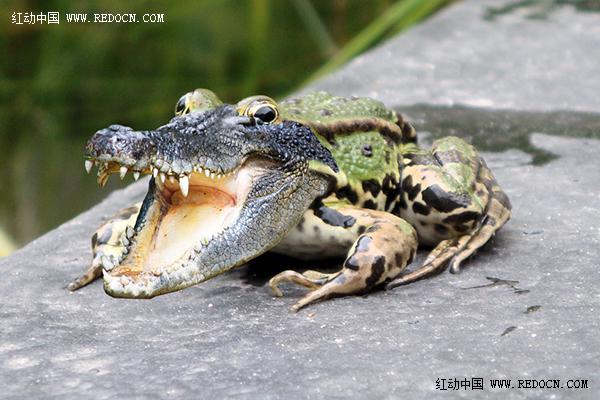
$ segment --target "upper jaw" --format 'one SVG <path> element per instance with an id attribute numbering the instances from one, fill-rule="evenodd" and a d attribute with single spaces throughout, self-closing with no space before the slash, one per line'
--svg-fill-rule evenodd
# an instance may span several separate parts
<path id="1" fill-rule="evenodd" d="M 222 140 L 223 132 L 227 132 L 231 136 L 242 136 L 244 127 L 253 123 L 248 117 L 234 116 L 215 118 L 214 114 L 221 114 L 232 111 L 224 106 L 219 109 L 200 113 L 195 113 L 173 118 L 170 123 L 151 131 L 134 131 L 132 128 L 120 125 L 112 125 L 95 133 L 86 146 L 85 167 L 89 174 L 93 166 L 98 166 L 98 183 L 103 186 L 111 174 L 118 173 L 122 180 L 130 171 L 136 180 L 143 174 L 151 174 L 163 184 L 168 179 L 173 182 L 179 182 L 184 192 L 186 185 L 192 174 L 203 174 L 210 179 L 217 179 L 234 174 L 245 159 L 243 148 L 235 140 Z"/>

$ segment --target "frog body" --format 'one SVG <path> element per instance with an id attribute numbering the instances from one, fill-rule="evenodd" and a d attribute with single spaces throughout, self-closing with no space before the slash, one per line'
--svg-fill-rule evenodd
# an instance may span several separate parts
<path id="1" fill-rule="evenodd" d="M 297 141 L 287 142 L 289 151 L 298 151 L 298 158 L 304 158 L 304 154 L 323 152 L 321 158 L 308 160 L 294 172 L 307 170 L 316 177 L 318 189 L 304 198 L 305 209 L 296 210 L 277 240 L 256 253 L 269 250 L 299 258 L 346 257 L 339 272 L 326 274 L 310 270 L 303 273 L 283 271 L 268 282 L 275 294 L 282 295 L 279 286 L 284 281 L 306 286 L 310 292 L 293 306 L 294 311 L 316 301 L 336 295 L 359 294 L 384 285 L 388 289 L 411 282 L 449 266 L 451 272 L 458 273 L 462 262 L 490 239 L 510 217 L 511 204 L 482 158 L 471 145 L 456 137 L 447 137 L 434 142 L 431 150 L 421 149 L 416 144 L 416 132 L 412 126 L 377 100 L 357 97 L 347 98 L 333 96 L 324 92 L 316 92 L 278 103 L 265 96 L 254 96 L 240 101 L 235 107 L 235 114 L 275 129 L 279 126 L 308 127 L 319 143 Z M 121 238 L 135 235 L 140 224 L 138 212 L 113 220 L 101 227 L 93 242 L 94 262 L 88 273 L 72 284 L 71 289 L 80 287 L 97 277 L 104 268 L 105 285 L 118 260 L 125 259 L 128 252 Z M 181 118 L 194 113 L 199 121 L 208 120 L 207 110 L 222 108 L 220 100 L 212 93 L 204 89 L 188 93 L 180 99 L 176 112 Z M 402 274 L 414 258 L 419 243 L 433 248 L 423 264 L 413 272 Z M 164 174 L 138 160 L 133 169 L 143 173 Z M 100 170 L 109 171 L 106 162 Z M 111 149 L 111 162 L 116 162 Z M 133 210 L 143 208 L 139 203 Z"/>

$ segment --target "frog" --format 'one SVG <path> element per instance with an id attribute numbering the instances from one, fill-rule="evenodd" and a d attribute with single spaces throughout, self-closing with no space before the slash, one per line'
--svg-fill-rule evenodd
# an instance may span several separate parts
<path id="1" fill-rule="evenodd" d="M 489 241 L 511 217 L 511 203 L 479 152 L 470 144 L 455 135 L 435 140 L 429 149 L 419 147 L 415 128 L 399 114 L 374 98 L 336 96 L 320 90 L 278 102 L 265 95 L 247 97 L 234 104 L 224 103 L 209 89 L 197 89 L 185 94 L 176 102 L 175 115 L 169 123 L 151 131 L 138 131 L 122 125 L 112 125 L 95 133 L 86 146 L 85 170 L 98 166 L 98 181 L 102 186 L 110 176 L 117 173 L 123 178 L 130 170 L 136 180 L 142 175 L 151 175 L 145 200 L 122 210 L 102 225 L 92 236 L 92 263 L 86 273 L 67 285 L 74 292 L 102 275 L 105 291 L 113 297 L 150 298 L 199 284 L 271 251 L 302 260 L 340 259 L 340 269 L 334 272 L 284 270 L 267 282 L 275 297 L 283 296 L 282 286 L 291 284 L 306 288 L 307 292 L 290 307 L 294 312 L 316 302 L 335 297 L 364 294 L 379 289 L 390 290 L 449 269 L 450 273 L 460 273 L 464 261 Z M 420 246 L 430 249 L 423 261 L 409 272 Z"/>

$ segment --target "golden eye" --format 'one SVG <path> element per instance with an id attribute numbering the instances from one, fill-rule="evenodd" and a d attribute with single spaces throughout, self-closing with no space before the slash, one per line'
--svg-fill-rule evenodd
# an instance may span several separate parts
<path id="1" fill-rule="evenodd" d="M 182 115 L 186 113 L 186 100 L 188 95 L 186 94 L 180 98 L 176 104 L 175 109 L 175 115 L 178 116 Z"/>
<path id="2" fill-rule="evenodd" d="M 237 108 L 239 114 L 249 116 L 257 119 L 264 123 L 273 123 L 279 121 L 279 113 L 276 102 L 272 99 L 266 96 L 254 96 L 243 100 L 238 103 Z"/>

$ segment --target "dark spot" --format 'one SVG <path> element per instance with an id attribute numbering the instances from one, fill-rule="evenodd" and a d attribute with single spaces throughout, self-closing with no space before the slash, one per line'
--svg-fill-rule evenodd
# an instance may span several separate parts
<path id="1" fill-rule="evenodd" d="M 95 233 L 94 233 L 91 239 L 92 249 L 94 249 L 95 248 L 97 244 L 98 236 L 97 232 Z"/>
<path id="2" fill-rule="evenodd" d="M 364 202 L 363 205 L 364 208 L 376 210 L 377 208 L 377 206 L 374 201 L 369 199 Z"/>
<path id="3" fill-rule="evenodd" d="M 328 207 L 323 205 L 318 208 L 314 210 L 315 215 L 323 221 L 328 224 L 333 226 L 347 228 L 353 226 L 356 221 L 354 217 L 342 214 L 342 213 L 334 209 Z"/>
<path id="4" fill-rule="evenodd" d="M 386 163 L 389 164 L 390 162 L 390 151 L 391 150 L 387 149 L 386 150 L 384 153 L 384 158 Z"/>
<path id="5" fill-rule="evenodd" d="M 305 231 L 304 230 L 304 226 L 305 220 L 304 215 L 300 220 L 297 226 L 297 229 L 301 232 Z"/>
<path id="6" fill-rule="evenodd" d="M 391 174 L 386 174 L 382 182 L 382 191 L 386 197 L 385 205 L 384 206 L 384 210 L 389 211 L 396 200 L 401 193 L 401 187 L 397 183 L 396 178 Z"/>
<path id="7" fill-rule="evenodd" d="M 348 185 L 345 186 L 337 190 L 336 194 L 339 199 L 343 199 L 344 198 L 348 199 L 351 204 L 357 204 L 358 200 L 358 196 L 356 192 Z"/>
<path id="8" fill-rule="evenodd" d="M 449 231 L 447 227 L 441 224 L 435 224 L 434 227 L 435 231 L 440 234 L 444 235 L 448 234 Z"/>
<path id="9" fill-rule="evenodd" d="M 453 225 L 454 224 L 461 224 L 461 223 L 474 221 L 480 218 L 481 214 L 477 212 L 473 211 L 466 211 L 459 214 L 447 216 L 443 221 L 444 223 Z"/>
<path id="10" fill-rule="evenodd" d="M 402 136 L 402 143 L 405 143 L 416 142 L 416 132 L 412 126 L 408 123 L 404 122 L 400 118 L 397 123 L 401 128 Z"/>
<path id="11" fill-rule="evenodd" d="M 366 280 L 366 284 L 367 288 L 371 287 L 376 284 L 383 275 L 385 271 L 385 267 L 386 259 L 384 256 L 377 256 L 371 266 L 371 274 Z"/>
<path id="12" fill-rule="evenodd" d="M 424 227 L 428 226 L 428 223 L 425 221 L 419 221 L 419 224 Z"/>
<path id="13" fill-rule="evenodd" d="M 533 306 L 529 306 L 524 313 L 527 314 L 537 311 L 541 308 L 541 305 L 535 305 Z"/>
<path id="14" fill-rule="evenodd" d="M 332 112 L 330 110 L 326 109 L 322 109 L 318 111 L 321 116 L 331 116 L 332 114 Z"/>
<path id="15" fill-rule="evenodd" d="M 372 148 L 371 144 L 363 144 L 362 149 L 362 154 L 367 157 L 371 157 L 372 155 Z"/>
<path id="16" fill-rule="evenodd" d="M 412 201 L 416 198 L 419 193 L 421 189 L 421 187 L 420 183 L 417 183 L 416 185 L 412 187 L 408 192 L 407 190 L 407 195 L 409 200 Z"/>
<path id="17" fill-rule="evenodd" d="M 412 209 L 414 213 L 421 214 L 425 216 L 429 215 L 431 208 L 425 205 L 418 202 L 414 202 L 412 206 Z"/>
<path id="18" fill-rule="evenodd" d="M 362 186 L 363 190 L 365 193 L 369 192 L 374 196 L 372 197 L 377 197 L 381 190 L 381 186 L 379 182 L 378 181 L 374 179 L 369 179 L 371 180 L 366 180 L 362 182 Z"/>
<path id="19" fill-rule="evenodd" d="M 410 175 L 403 180 L 401 185 L 402 187 L 402 191 L 407 194 L 408 198 L 410 201 L 414 200 L 420 191 L 421 187 L 420 183 L 415 184 L 413 187 L 412 178 Z"/>
<path id="20" fill-rule="evenodd" d="M 446 192 L 439 185 L 435 184 L 422 191 L 422 199 L 430 206 L 441 212 L 450 212 L 460 207 L 467 208 L 471 203 L 471 198 L 466 194 L 462 193 Z"/>
<path id="21" fill-rule="evenodd" d="M 460 233 L 464 233 L 468 231 L 470 228 L 469 226 L 462 224 L 457 224 L 459 225 L 454 225 L 453 227 L 456 231 Z"/>
<path id="22" fill-rule="evenodd" d="M 515 326 L 511 326 L 507 328 L 506 328 L 502 334 L 500 335 L 503 336 L 504 336 L 510 333 L 516 329 L 518 328 Z"/>
<path id="23" fill-rule="evenodd" d="M 402 133 L 400 127 L 388 121 L 378 118 L 355 119 L 350 120 L 342 120 L 331 123 L 326 123 L 312 122 L 311 125 L 319 134 L 327 138 L 339 134 L 350 134 L 356 132 L 361 132 L 378 131 L 386 140 L 389 144 L 399 144 L 402 140 Z M 348 101 L 346 98 L 342 101 Z"/>
<path id="24" fill-rule="evenodd" d="M 373 224 L 367 229 L 365 233 L 373 233 L 379 230 L 380 228 L 380 226 L 376 224 Z"/>
<path id="25" fill-rule="evenodd" d="M 361 235 L 365 232 L 366 228 L 366 226 L 362 225 L 358 227 L 358 234 Z"/>
<path id="26" fill-rule="evenodd" d="M 313 230 L 316 235 L 319 236 L 320 234 L 320 229 L 319 227 L 315 225 L 314 227 L 313 225 Z"/>
<path id="27" fill-rule="evenodd" d="M 403 264 L 403 258 L 401 253 L 400 252 L 396 252 L 394 257 L 395 263 L 397 267 L 401 268 Z"/>
<path id="28" fill-rule="evenodd" d="M 396 181 L 394 176 L 390 174 L 386 174 L 382 182 L 382 190 L 385 195 L 389 197 L 392 196 L 396 195 L 397 185 Z"/>

